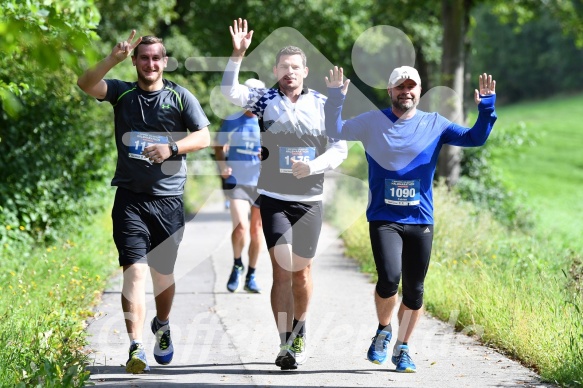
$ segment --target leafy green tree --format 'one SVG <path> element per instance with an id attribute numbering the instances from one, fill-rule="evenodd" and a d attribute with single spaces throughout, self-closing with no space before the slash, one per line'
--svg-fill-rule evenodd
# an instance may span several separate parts
<path id="1" fill-rule="evenodd" d="M 506 1 L 492 0 L 481 2 L 470 0 L 442 0 L 443 48 L 441 65 L 442 85 L 451 87 L 460 96 L 468 95 L 464 84 L 468 74 L 466 66 L 469 60 L 472 49 L 472 42 L 470 37 L 472 33 L 471 16 L 479 7 L 487 7 L 488 11 L 495 15 L 503 22 L 511 22 L 515 27 L 516 32 L 541 15 L 550 15 L 554 17 L 565 33 L 574 37 L 579 44 L 583 46 L 583 3 L 579 0 L 553 0 L 542 2 L 523 0 Z M 438 175 L 446 178 L 449 184 L 454 184 L 458 181 L 460 172 L 461 152 L 457 147 L 445 146 L 440 154 L 438 166 Z M 452 116 L 461 118 L 465 122 L 465 113 L 459 105 L 453 108 Z M 484 30 L 492 31 L 492 24 L 473 25 L 477 32 Z M 476 80 L 473 76 L 469 81 L 470 85 L 469 90 L 473 90 Z M 478 69 L 477 74 L 486 71 L 491 72 L 491 69 Z M 497 45 L 503 45 L 505 41 L 497 41 Z"/>
<path id="2" fill-rule="evenodd" d="M 423 81 L 423 88 L 426 92 L 434 86 L 440 85 L 439 66 L 442 56 L 442 40 L 443 30 L 441 19 L 439 2 L 428 2 L 422 6 L 415 4 L 408 0 L 377 0 L 372 2 L 372 25 L 390 25 L 400 29 L 410 38 L 415 50 L 415 66 L 418 70 Z M 382 97 L 386 100 L 386 92 L 382 91 Z"/>
<path id="3" fill-rule="evenodd" d="M 131 0 L 122 1 L 118 0 L 100 0 L 96 5 L 101 16 L 96 32 L 106 45 L 116 43 L 123 37 L 125 38 L 132 29 L 136 29 L 137 33 L 141 35 L 158 35 L 164 26 L 169 26 L 179 15 L 175 10 L 176 4 L 176 0 L 161 1 L 153 1 Z"/>
<path id="4" fill-rule="evenodd" d="M 75 82 L 82 58 L 92 57 L 92 52 L 86 49 L 96 36 L 92 31 L 100 15 L 92 2 L 68 0 L 48 2 L 38 1 L 5 1 L 1 8 L 2 20 L 0 27 L 0 48 L 8 59 L 0 69 L 0 89 L 2 96 L 2 109 L 0 113 L 0 171 L 0 240 L 3 244 L 1 249 L 10 249 L 9 241 L 30 238 L 52 238 L 58 230 L 71 222 L 70 217 L 83 215 L 94 210 L 95 206 L 91 201 L 100 195 L 94 182 L 103 182 L 111 154 L 107 146 L 109 134 L 100 120 L 99 107 L 87 106 L 87 98 L 80 94 Z"/>
<path id="5" fill-rule="evenodd" d="M 55 1 L 48 3 L 40 1 L 29 1 L 25 2 L 3 0 L 0 9 L 0 53 L 13 60 L 7 62 L 7 66 L 3 66 L 0 82 L 0 94 L 2 98 L 2 110 L 14 117 L 21 105 L 17 98 L 33 84 L 37 89 L 43 87 L 48 73 L 56 71 L 63 67 L 75 68 L 81 58 L 79 54 L 95 35 L 90 30 L 97 22 L 99 15 L 96 9 L 91 2 L 75 0 L 67 0 Z M 26 79 L 16 83 L 18 73 L 14 71 L 9 72 L 13 65 L 25 70 L 42 69 L 44 77 L 42 72 L 35 73 L 33 79 Z M 17 60 L 24 61 L 24 63 L 13 63 Z"/>
<path id="6" fill-rule="evenodd" d="M 577 46 L 577 38 L 573 35 L 564 33 L 560 21 L 547 12 L 538 17 L 522 24 L 517 28 L 516 24 L 507 22 L 491 12 L 489 8 L 479 6 L 474 14 L 477 23 L 491 26 L 487 30 L 478 29 L 472 33 L 471 39 L 474 46 L 479 45 L 479 50 L 475 48 L 471 54 L 470 68 L 490 69 L 500 83 L 500 97 L 503 103 L 507 103 L 527 99 L 543 98 L 557 93 L 579 91 L 583 89 L 583 74 L 580 70 L 583 59 L 583 48 Z"/>
<path id="7" fill-rule="evenodd" d="M 536 32 L 529 28 L 531 22 L 540 15 L 545 15 L 554 20 L 557 26 L 565 33 L 573 37 L 579 46 L 583 46 L 583 2 L 579 0 L 553 0 L 542 2 L 523 0 L 504 1 L 496 0 L 487 0 L 479 2 L 472 0 L 443 0 L 439 2 L 427 2 L 420 6 L 419 2 L 404 0 L 375 0 L 375 22 L 384 21 L 401 29 L 411 37 L 417 52 L 417 65 L 424 80 L 430 80 L 423 85 L 426 91 L 430 85 L 440 85 L 450 87 L 460 96 L 468 96 L 475 86 L 477 74 L 486 71 L 494 72 L 494 68 L 483 68 L 473 71 L 467 67 L 471 57 L 482 50 L 485 44 L 491 54 L 496 46 L 503 45 L 509 40 L 516 40 L 516 36 L 523 27 L 536 36 Z M 437 175 L 446 178 L 451 185 L 455 184 L 459 178 L 461 157 L 461 151 L 458 147 L 445 146 L 440 154 Z M 500 34 L 491 25 L 492 18 L 498 18 L 497 23 L 507 23 L 513 26 L 514 35 L 499 39 L 493 40 L 491 36 Z M 458 121 L 465 122 L 466 113 L 462 105 L 452 103 L 451 117 L 457 117 Z M 477 11 L 491 15 L 490 19 L 481 18 L 477 19 L 472 15 Z M 482 37 L 482 40 L 470 39 L 473 35 Z M 508 58 L 515 54 L 515 51 L 508 50 Z M 527 42 L 522 42 L 523 47 L 531 48 Z M 515 56 L 511 61 L 521 61 Z M 531 67 L 524 63 L 523 69 Z M 467 79 L 470 87 L 464 86 Z M 431 73 L 438 74 L 436 78 Z M 440 58 L 435 57 L 439 52 Z"/>
<path id="8" fill-rule="evenodd" d="M 370 11 L 367 6 L 370 2 L 366 0 L 316 0 L 294 1 L 288 0 L 270 1 L 250 0 L 243 2 L 233 0 L 211 1 L 206 2 L 186 1 L 177 3 L 176 12 L 181 15 L 180 19 L 175 21 L 174 26 L 180 30 L 182 34 L 190 39 L 198 51 L 196 55 L 208 57 L 227 57 L 231 54 L 232 46 L 228 28 L 237 17 L 246 18 L 254 32 L 253 42 L 249 50 L 251 52 L 270 35 L 279 28 L 290 27 L 298 31 L 330 61 L 349 68 L 351 51 L 354 41 L 366 28 L 370 27 Z M 208 83 L 218 85 L 221 73 L 209 74 L 203 76 Z M 311 72 L 309 82 L 319 81 L 324 88 L 323 73 Z M 274 50 L 273 57 L 265 57 L 265 66 L 272 66 L 275 54 Z M 308 67 L 316 65 L 308 58 Z M 219 5 L 222 12 L 217 12 Z M 268 82 L 273 80 L 263 80 Z"/>

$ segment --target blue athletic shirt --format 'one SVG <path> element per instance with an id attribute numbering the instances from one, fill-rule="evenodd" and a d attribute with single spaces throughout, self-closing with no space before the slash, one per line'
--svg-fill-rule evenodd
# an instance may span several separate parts
<path id="1" fill-rule="evenodd" d="M 256 186 L 260 171 L 260 163 L 259 154 L 261 150 L 259 122 L 256 116 L 248 116 L 242 112 L 229 116 L 224 120 L 217 134 L 217 142 L 221 145 L 228 144 L 227 163 L 232 168 L 232 174 L 226 179 L 226 183 L 243 185 Z"/>
<path id="2" fill-rule="evenodd" d="M 480 146 L 485 143 L 497 118 L 495 111 L 495 95 L 481 96 L 482 101 L 478 105 L 479 114 L 476 122 L 471 129 L 453 123 L 437 113 L 429 113 L 418 110 L 412 118 L 402 121 L 392 112 L 391 108 L 367 112 L 346 121 L 341 120 L 342 106 L 345 97 L 338 88 L 329 88 L 329 94 L 325 106 L 325 119 L 328 136 L 346 140 L 361 141 L 364 147 L 369 165 L 368 171 L 369 189 L 369 205 L 366 212 L 368 221 L 387 221 L 408 224 L 434 224 L 433 211 L 432 183 L 440 150 L 444 144 L 468 147 Z"/>

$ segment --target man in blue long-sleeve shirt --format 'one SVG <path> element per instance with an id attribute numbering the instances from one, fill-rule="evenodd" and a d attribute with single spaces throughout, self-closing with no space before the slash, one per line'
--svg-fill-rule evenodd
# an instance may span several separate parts
<path id="1" fill-rule="evenodd" d="M 416 69 L 408 66 L 403 66 L 392 70 L 387 88 L 392 106 L 383 110 L 370 111 L 343 122 L 341 117 L 342 107 L 350 80 L 343 80 L 343 70 L 335 67 L 325 79 L 329 90 L 328 99 L 325 105 L 325 120 L 327 135 L 337 139 L 360 141 L 364 144 L 368 166 L 370 196 L 367 214 L 372 249 L 378 275 L 375 296 L 375 302 L 379 324 L 367 354 L 368 360 L 379 365 L 387 360 L 387 348 L 392 336 L 391 318 L 398 301 L 397 293 L 401 276 L 403 297 L 398 311 L 399 327 L 398 336 L 391 359 L 398 372 L 416 372 L 416 367 L 409 354 L 408 341 L 422 312 L 424 283 L 430 259 L 433 236 L 433 210 L 432 183 L 440 149 L 445 144 L 469 147 L 484 145 L 497 118 L 494 107 L 496 82 L 491 75 L 484 74 L 479 76 L 479 89 L 475 90 L 474 100 L 478 106 L 478 118 L 473 127 L 468 128 L 455 124 L 437 113 L 428 113 L 417 109 L 421 92 L 421 80 Z"/>

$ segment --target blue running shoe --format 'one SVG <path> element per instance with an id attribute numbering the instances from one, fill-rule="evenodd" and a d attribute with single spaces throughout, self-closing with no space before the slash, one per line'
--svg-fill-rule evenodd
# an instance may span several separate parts
<path id="1" fill-rule="evenodd" d="M 255 280 L 255 275 L 254 273 L 252 274 L 247 276 L 244 288 L 247 292 L 254 293 L 261 293 L 261 289 L 260 288 L 257 284 Z"/>
<path id="2" fill-rule="evenodd" d="M 145 350 L 142 343 L 131 345 L 129 349 L 129 358 L 126 364 L 126 372 L 134 374 L 138 374 L 150 371 L 150 368 L 147 362 Z"/>
<path id="3" fill-rule="evenodd" d="M 385 331 L 377 330 L 376 335 L 372 338 L 372 342 L 368 350 L 367 355 L 367 359 L 371 362 L 377 364 L 382 364 L 386 361 L 387 357 L 387 348 L 390 341 L 392 337 L 392 333 Z"/>
<path id="4" fill-rule="evenodd" d="M 241 280 L 244 267 L 240 266 L 234 265 L 230 276 L 228 281 L 227 286 L 228 291 L 232 292 L 236 292 L 238 290 Z"/>
<path id="5" fill-rule="evenodd" d="M 399 355 L 391 358 L 392 363 L 396 365 L 396 371 L 406 373 L 416 373 L 416 367 L 409 355 L 409 349 L 407 345 L 399 345 Z"/>
<path id="6" fill-rule="evenodd" d="M 170 334 L 170 326 L 168 325 L 158 327 L 157 319 L 154 317 L 151 323 L 151 329 L 156 337 L 156 341 L 154 349 L 154 357 L 157 363 L 163 365 L 170 364 L 173 358 L 174 351 L 172 342 Z"/>

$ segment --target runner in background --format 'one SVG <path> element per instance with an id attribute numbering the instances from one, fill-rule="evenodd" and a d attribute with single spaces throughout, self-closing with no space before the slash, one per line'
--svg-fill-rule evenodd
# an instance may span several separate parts
<path id="1" fill-rule="evenodd" d="M 244 284 L 244 289 L 248 292 L 260 294 L 261 290 L 255 279 L 255 272 L 260 251 L 263 245 L 263 234 L 261 217 L 259 208 L 260 202 L 257 192 L 257 182 L 260 171 L 260 131 L 257 117 L 247 110 L 229 116 L 222 123 L 216 138 L 215 157 L 223 183 L 223 190 L 230 204 L 230 210 L 233 227 L 231 238 L 234 257 L 234 264 L 227 285 L 228 291 L 233 292 L 239 290 L 242 280 L 244 269 L 242 258 L 242 253 L 249 235 L 248 260 L 248 266 Z M 266 84 L 256 79 L 249 79 L 243 84 L 250 88 L 264 88 Z"/>

